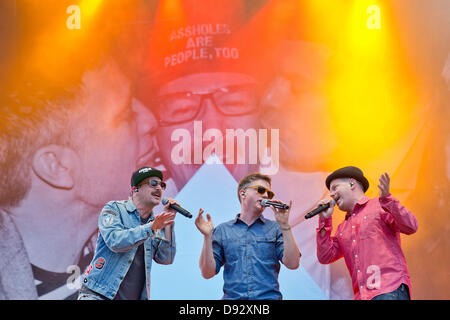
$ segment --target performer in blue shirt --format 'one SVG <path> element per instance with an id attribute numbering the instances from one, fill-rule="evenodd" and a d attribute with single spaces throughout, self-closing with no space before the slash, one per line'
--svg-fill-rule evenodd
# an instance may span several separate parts
<path id="1" fill-rule="evenodd" d="M 221 224 L 214 228 L 211 216 L 207 213 L 205 221 L 201 208 L 194 224 L 204 236 L 204 242 L 199 263 L 203 278 L 210 279 L 217 274 L 224 265 L 224 294 L 223 299 L 265 299 L 282 299 L 282 295 L 279 289 L 278 276 L 280 268 L 279 260 L 289 269 L 298 269 L 301 254 L 295 241 L 289 224 L 290 202 L 289 209 L 272 208 L 276 221 L 266 219 L 262 215 L 265 208 L 260 202 L 264 199 L 273 199 L 274 193 L 270 190 L 271 184 L 270 177 L 259 173 L 255 173 L 246 176 L 240 180 L 238 187 L 238 198 L 241 204 L 241 213 L 237 215 L 235 219 Z M 281 203 L 278 199 L 271 201 Z"/>

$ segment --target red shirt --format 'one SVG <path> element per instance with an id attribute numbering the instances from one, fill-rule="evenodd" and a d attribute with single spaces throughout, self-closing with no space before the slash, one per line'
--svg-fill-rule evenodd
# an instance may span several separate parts
<path id="1" fill-rule="evenodd" d="M 319 262 L 323 264 L 332 263 L 343 256 L 351 276 L 354 294 L 354 299 L 360 299 L 369 300 L 378 295 L 394 291 L 403 283 L 407 284 L 411 292 L 411 285 L 404 255 L 401 249 L 400 233 L 411 234 L 417 231 L 418 224 L 414 215 L 400 204 L 398 200 L 389 195 L 387 197 L 371 199 L 364 197 L 356 204 L 352 212 L 337 228 L 335 236 L 331 237 L 332 225 L 332 218 L 319 218 L 319 228 L 317 228 L 317 254 Z M 322 237 L 321 233 L 322 229 L 326 230 Z"/>

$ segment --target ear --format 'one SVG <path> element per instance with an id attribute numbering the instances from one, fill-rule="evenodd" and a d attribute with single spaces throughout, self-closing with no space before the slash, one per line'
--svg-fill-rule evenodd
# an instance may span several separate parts
<path id="1" fill-rule="evenodd" d="M 239 195 L 241 200 L 244 198 L 245 194 L 245 190 L 244 189 L 240 189 L 242 190 L 239 190 Z"/>
<path id="2" fill-rule="evenodd" d="M 351 178 L 350 177 L 349 182 L 351 189 L 354 189 L 355 184 L 355 180 Z"/>
<path id="3" fill-rule="evenodd" d="M 78 162 L 78 157 L 73 149 L 57 145 L 48 145 L 37 150 L 34 155 L 32 161 L 32 167 L 35 174 L 42 180 L 53 187 L 67 189 L 72 189 L 74 186 L 74 179 L 72 175 Z"/>

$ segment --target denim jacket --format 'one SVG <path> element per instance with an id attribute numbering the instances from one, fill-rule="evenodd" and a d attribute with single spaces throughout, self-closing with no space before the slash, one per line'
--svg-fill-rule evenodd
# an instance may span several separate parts
<path id="1" fill-rule="evenodd" d="M 176 250 L 174 229 L 172 225 L 172 243 L 165 239 L 164 229 L 153 232 L 149 223 L 141 224 L 139 213 L 131 199 L 122 201 L 111 201 L 106 204 L 100 214 L 98 221 L 99 232 L 94 257 L 83 277 L 83 285 L 88 288 L 110 299 L 114 299 L 120 285 L 133 261 L 138 245 L 144 244 L 144 251 L 146 282 L 140 299 L 150 299 L 150 276 L 152 261 L 162 264 L 173 264 Z M 149 222 L 153 220 L 154 216 L 152 211 Z"/>

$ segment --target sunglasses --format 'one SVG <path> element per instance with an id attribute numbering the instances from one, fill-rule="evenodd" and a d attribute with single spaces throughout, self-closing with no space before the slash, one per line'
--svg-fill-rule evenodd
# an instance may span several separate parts
<path id="1" fill-rule="evenodd" d="M 165 190 L 166 188 L 166 183 L 163 181 L 153 180 L 149 180 L 149 183 L 148 183 L 150 186 L 155 187 L 159 185 L 161 186 L 161 189 Z"/>
<path id="2" fill-rule="evenodd" d="M 246 188 L 251 188 L 256 189 L 256 190 L 259 194 L 264 195 L 267 191 L 268 199 L 272 199 L 273 198 L 275 194 L 270 190 L 266 188 L 263 186 L 258 185 L 256 186 L 250 186 Z"/>

